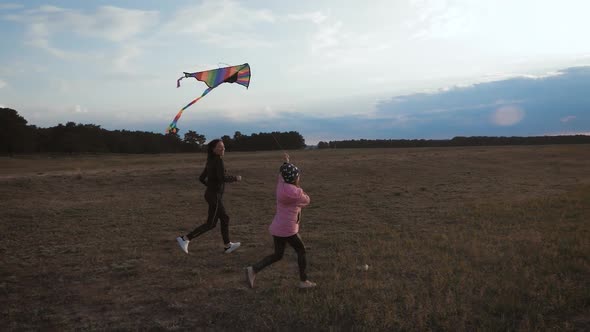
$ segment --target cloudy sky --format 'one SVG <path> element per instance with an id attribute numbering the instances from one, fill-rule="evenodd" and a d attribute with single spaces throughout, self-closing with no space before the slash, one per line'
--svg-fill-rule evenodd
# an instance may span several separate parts
<path id="1" fill-rule="evenodd" d="M 467 0 L 347 1 L 233 1 L 229 0 L 157 1 L 30 1 L 0 2 L 0 107 L 14 108 L 32 124 L 43 127 L 69 122 L 100 124 L 103 128 L 163 132 L 178 110 L 205 90 L 206 84 L 187 78 L 177 90 L 176 81 L 184 71 L 195 72 L 248 62 L 252 70 L 250 89 L 225 83 L 183 113 L 178 123 L 181 133 L 190 129 L 212 138 L 226 134 L 297 130 L 312 144 L 320 140 L 363 138 L 447 138 L 477 135 L 534 135 L 590 133 L 590 84 L 589 1 L 520 0 L 472 1 Z"/>

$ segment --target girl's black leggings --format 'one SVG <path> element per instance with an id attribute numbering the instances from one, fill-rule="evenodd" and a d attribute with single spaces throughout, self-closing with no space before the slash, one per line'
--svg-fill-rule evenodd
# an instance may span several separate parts
<path id="1" fill-rule="evenodd" d="M 289 237 L 283 237 L 273 236 L 274 244 L 274 248 L 275 252 L 271 255 L 267 256 L 257 263 L 253 265 L 254 272 L 258 272 L 268 266 L 282 259 L 284 253 L 285 247 L 287 243 L 296 251 L 298 258 L 298 262 L 300 278 L 301 281 L 307 281 L 307 276 L 305 271 L 306 269 L 306 253 L 304 244 L 298 234 L 296 234 Z"/>
<path id="2" fill-rule="evenodd" d="M 205 191 L 205 198 L 208 204 L 208 215 L 206 223 L 199 226 L 186 236 L 190 240 L 212 229 L 216 226 L 218 220 L 221 220 L 221 232 L 224 244 L 230 243 L 229 234 L 229 217 L 226 212 L 222 200 L 222 195 L 214 192 Z"/>

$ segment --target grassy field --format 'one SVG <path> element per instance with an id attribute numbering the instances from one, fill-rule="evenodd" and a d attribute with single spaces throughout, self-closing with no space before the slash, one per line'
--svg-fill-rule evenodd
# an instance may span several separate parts
<path id="1" fill-rule="evenodd" d="M 256 288 L 248 289 L 242 268 L 272 252 L 272 240 L 267 230 L 274 213 L 274 188 L 281 157 L 280 152 L 228 153 L 225 158 L 229 173 L 244 176 L 241 183 L 227 185 L 225 201 L 231 219 L 230 234 L 233 241 L 242 241 L 242 248 L 230 255 L 223 254 L 219 227 L 190 243 L 190 255 L 181 252 L 174 239 L 205 221 L 204 187 L 196 179 L 204 164 L 204 154 L 186 154 L 141 156 L 81 156 L 53 158 L 46 156 L 0 158 L 0 308 L 1 330 L 144 329 L 267 330 L 503 330 L 587 330 L 590 325 L 590 146 L 545 146 L 291 151 L 292 161 L 302 168 L 302 186 L 310 195 L 312 204 L 303 211 L 301 235 L 308 248 L 308 275 L 319 287 L 304 291 L 298 289 L 296 254 L 288 247 L 284 259 L 258 274 Z M 368 272 L 356 268 L 368 263 Z"/>

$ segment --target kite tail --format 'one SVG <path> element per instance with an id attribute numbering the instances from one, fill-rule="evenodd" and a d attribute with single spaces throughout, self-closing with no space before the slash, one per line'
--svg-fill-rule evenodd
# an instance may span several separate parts
<path id="1" fill-rule="evenodd" d="M 177 114 L 166 130 L 167 135 L 169 132 L 176 133 L 178 130 L 177 126 L 177 122 L 181 116 L 184 110 L 196 103 L 199 100 L 211 91 L 214 88 L 209 88 L 205 90 L 201 96 L 195 99 L 181 109 Z"/>

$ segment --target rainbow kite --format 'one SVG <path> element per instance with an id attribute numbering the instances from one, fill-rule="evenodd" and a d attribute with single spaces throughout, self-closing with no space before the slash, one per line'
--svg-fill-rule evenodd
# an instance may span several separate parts
<path id="1" fill-rule="evenodd" d="M 190 77 L 193 77 L 198 80 L 206 83 L 208 87 L 202 94 L 202 95 L 192 101 L 180 110 L 166 130 L 166 133 L 175 133 L 179 130 L 176 125 L 184 110 L 191 106 L 219 85 L 223 83 L 236 83 L 248 88 L 251 76 L 249 63 L 246 63 L 241 65 L 226 67 L 213 70 L 191 73 L 184 72 L 184 76 L 177 80 L 177 88 L 180 87 L 180 80 Z"/>

